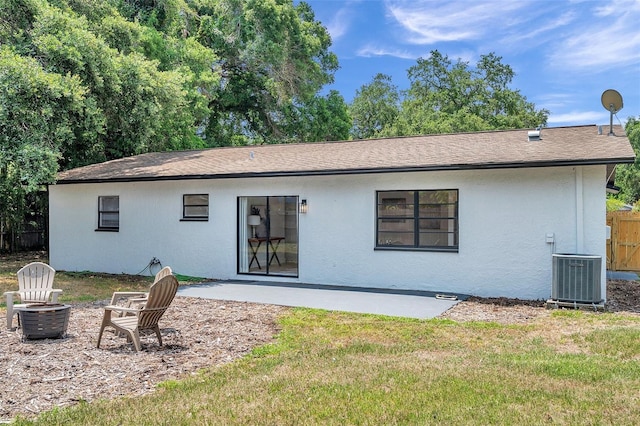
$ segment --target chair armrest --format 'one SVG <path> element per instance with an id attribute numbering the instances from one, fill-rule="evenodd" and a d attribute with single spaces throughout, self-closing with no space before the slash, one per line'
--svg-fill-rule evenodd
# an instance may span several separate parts
<path id="1" fill-rule="evenodd" d="M 104 307 L 105 313 L 114 311 L 121 312 L 125 312 L 129 313 L 138 314 L 143 311 L 148 312 L 161 311 L 166 310 L 169 306 L 163 306 L 149 309 L 144 306 L 140 306 L 136 308 L 132 308 L 112 305 L 108 305 Z"/>
<path id="2" fill-rule="evenodd" d="M 145 305 L 148 301 L 148 297 L 145 297 L 141 298 L 133 298 L 127 299 L 127 303 L 126 305 L 127 307 L 131 307 L 136 306 L 134 307 L 141 308 L 145 306 Z"/>
<path id="3" fill-rule="evenodd" d="M 26 303 L 25 294 L 28 292 L 20 291 L 10 291 L 3 293 L 7 300 L 7 304 L 12 303 L 14 299 L 14 296 L 19 296 L 23 303 Z M 57 303 L 58 296 L 63 293 L 63 289 L 52 289 L 48 291 L 51 297 L 51 303 Z M 43 301 L 38 301 L 39 304 Z M 35 303 L 37 301 L 32 301 Z"/>
<path id="4" fill-rule="evenodd" d="M 105 312 L 110 311 L 126 312 L 133 313 L 137 313 L 141 310 L 140 309 L 134 308 L 130 308 L 121 306 L 113 305 L 108 305 L 104 307 L 105 311 Z"/>
<path id="5" fill-rule="evenodd" d="M 51 291 L 52 303 L 57 303 L 59 294 L 62 294 L 63 290 L 61 289 L 52 289 Z"/>
<path id="6" fill-rule="evenodd" d="M 110 304 L 111 305 L 115 306 L 116 301 L 120 298 L 124 297 L 129 298 L 135 297 L 139 298 L 146 297 L 148 293 L 144 292 L 114 292 L 111 299 Z"/>

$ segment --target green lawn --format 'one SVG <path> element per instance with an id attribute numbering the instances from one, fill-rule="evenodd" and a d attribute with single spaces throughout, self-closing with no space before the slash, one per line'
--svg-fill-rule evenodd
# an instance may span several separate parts
<path id="1" fill-rule="evenodd" d="M 18 419 L 15 424 L 142 425 L 295 425 L 312 424 L 345 425 L 506 424 L 529 425 L 549 424 L 640 425 L 640 315 L 556 310 L 528 325 L 504 325 L 482 322 L 459 323 L 446 320 L 413 320 L 295 308 L 280 319 L 281 331 L 275 343 L 255 349 L 252 354 L 236 362 L 201 372 L 183 380 L 162 383 L 154 394 L 88 403 L 44 413 L 34 421 Z M 117 279 L 104 285 L 112 288 Z M 79 301 L 87 295 L 76 294 Z M 130 288 L 128 281 L 121 286 Z"/>
<path id="2" fill-rule="evenodd" d="M 345 425 L 430 424 L 589 424 L 640 425 L 640 316 L 559 311 L 532 325 L 505 326 L 492 323 L 458 323 L 442 320 L 407 320 L 367 315 L 332 313 L 316 310 L 298 309 L 280 319 L 282 330 L 276 343 L 255 349 L 252 354 L 239 361 L 200 373 L 186 380 L 165 382 L 155 394 L 80 405 L 43 414 L 34 424 L 73 424 L 118 425 L 122 424 L 273 425 L 325 424 Z M 33 424 L 26 420 L 16 424 Z"/>

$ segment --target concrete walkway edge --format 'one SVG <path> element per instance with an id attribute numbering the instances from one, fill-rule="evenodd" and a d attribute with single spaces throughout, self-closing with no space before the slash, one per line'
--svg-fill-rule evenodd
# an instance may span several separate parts
<path id="1" fill-rule="evenodd" d="M 226 280 L 185 286 L 181 286 L 178 291 L 179 296 L 258 303 L 272 304 L 284 306 L 316 308 L 329 310 L 424 319 L 436 317 L 469 296 L 458 294 L 442 293 L 423 291 L 332 286 L 277 282 Z"/>

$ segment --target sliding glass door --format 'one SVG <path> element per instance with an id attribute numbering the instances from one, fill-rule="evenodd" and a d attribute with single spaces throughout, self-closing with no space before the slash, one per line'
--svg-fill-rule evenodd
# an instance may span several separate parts
<path id="1" fill-rule="evenodd" d="M 238 197 L 238 273 L 283 276 L 298 276 L 298 196 L 262 196 L 258 197 Z"/>

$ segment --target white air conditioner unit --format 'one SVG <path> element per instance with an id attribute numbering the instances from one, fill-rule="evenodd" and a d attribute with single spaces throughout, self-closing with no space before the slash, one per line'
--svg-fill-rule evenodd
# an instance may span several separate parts
<path id="1" fill-rule="evenodd" d="M 593 255 L 565 254 L 552 254 L 552 294 L 551 298 L 558 301 L 584 303 L 599 303 L 602 301 L 601 294 L 601 269 L 602 257 Z"/>

